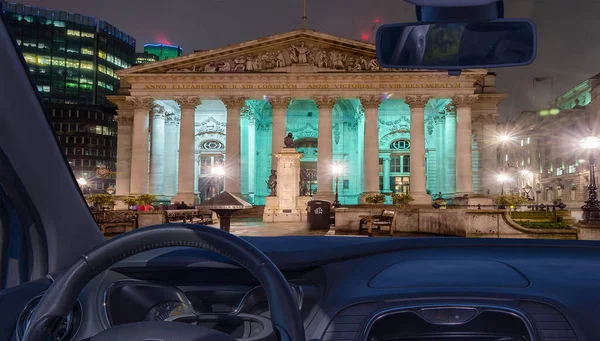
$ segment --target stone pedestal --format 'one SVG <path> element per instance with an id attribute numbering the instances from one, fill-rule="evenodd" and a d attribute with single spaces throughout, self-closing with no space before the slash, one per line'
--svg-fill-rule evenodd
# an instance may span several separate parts
<path id="1" fill-rule="evenodd" d="M 283 148 L 279 154 L 276 154 L 277 162 L 277 197 L 267 197 L 263 219 L 266 222 L 302 222 L 303 210 L 306 206 L 299 206 L 300 178 L 300 159 L 303 155 L 298 153 L 295 148 Z"/>
<path id="2" fill-rule="evenodd" d="M 456 197 L 452 202 L 452 204 L 457 205 L 462 205 L 477 206 L 475 205 L 489 206 L 494 205 L 494 201 L 491 197 L 483 196 L 479 196 L 475 195 L 477 196 L 467 197 Z"/>
<path id="3" fill-rule="evenodd" d="M 274 222 L 274 218 L 276 211 L 278 207 L 278 197 L 274 196 L 268 196 L 267 198 L 266 196 L 266 201 L 264 210 L 263 215 L 263 222 Z"/>

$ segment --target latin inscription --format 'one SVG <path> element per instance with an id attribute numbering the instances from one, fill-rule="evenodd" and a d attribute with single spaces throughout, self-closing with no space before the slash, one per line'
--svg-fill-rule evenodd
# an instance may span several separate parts
<path id="1" fill-rule="evenodd" d="M 298 89 L 359 89 L 392 89 L 415 88 L 461 88 L 461 83 L 391 83 L 369 84 L 363 84 L 357 83 L 355 84 L 309 84 L 305 85 L 289 84 L 243 84 L 241 85 L 233 84 L 153 84 L 145 85 L 145 89 L 161 90 L 180 89 L 268 89 L 275 90 Z"/>

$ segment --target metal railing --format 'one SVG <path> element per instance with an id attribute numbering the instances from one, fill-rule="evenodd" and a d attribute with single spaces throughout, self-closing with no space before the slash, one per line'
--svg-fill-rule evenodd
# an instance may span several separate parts
<path id="1" fill-rule="evenodd" d="M 549 212 L 559 210 L 563 210 L 568 206 L 561 202 L 556 204 L 537 204 L 533 205 L 529 204 L 517 205 L 513 205 L 509 208 L 516 210 L 524 208 L 531 211 L 544 211 Z M 447 209 L 475 209 L 479 210 L 486 209 L 505 209 L 510 206 L 505 205 L 484 205 L 480 204 L 474 205 L 441 205 L 437 203 L 433 203 L 432 208 L 439 209 L 443 207 Z"/>

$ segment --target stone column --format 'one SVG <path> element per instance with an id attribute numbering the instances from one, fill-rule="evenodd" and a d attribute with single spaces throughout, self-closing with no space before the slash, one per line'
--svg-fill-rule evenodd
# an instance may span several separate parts
<path id="1" fill-rule="evenodd" d="M 392 192 L 390 188 L 390 155 L 387 155 L 383 156 L 383 192 L 386 193 L 390 193 Z"/>
<path id="2" fill-rule="evenodd" d="M 131 167 L 132 157 L 132 136 L 133 114 L 134 113 L 119 109 L 118 111 L 118 115 L 114 117 L 118 124 L 117 153 L 116 176 L 116 196 L 128 196 L 130 193 Z"/>
<path id="3" fill-rule="evenodd" d="M 179 114 L 170 113 L 166 113 L 165 118 L 165 146 L 164 169 L 164 185 L 163 189 L 164 195 L 171 197 L 177 195 L 177 155 L 179 147 L 179 141 L 178 134 L 180 118 Z"/>
<path id="4" fill-rule="evenodd" d="M 157 106 L 150 113 L 150 117 L 152 126 L 151 133 L 150 173 L 149 186 L 150 193 L 159 196 L 164 195 L 164 184 L 165 152 L 165 115 L 164 108 Z"/>
<path id="5" fill-rule="evenodd" d="M 287 134 L 286 127 L 286 115 L 288 106 L 291 101 L 291 97 L 287 96 L 275 96 L 268 99 L 272 106 L 273 117 L 272 118 L 272 140 L 271 163 L 271 169 L 277 169 L 277 159 L 275 155 L 280 153 L 284 145 L 283 141 Z"/>
<path id="6" fill-rule="evenodd" d="M 255 173 L 256 161 L 256 146 L 257 142 L 256 137 L 256 118 L 253 116 L 249 116 L 248 127 L 248 152 L 249 156 L 247 173 L 249 182 L 248 187 L 249 194 L 254 198 L 255 190 L 256 178 Z"/>
<path id="7" fill-rule="evenodd" d="M 132 149 L 131 168 L 130 195 L 139 195 L 148 193 L 149 157 L 149 111 L 154 107 L 154 102 L 152 98 L 148 97 L 128 97 L 127 100 L 134 106 L 134 116 L 132 132 Z"/>
<path id="8" fill-rule="evenodd" d="M 380 96 L 374 95 L 368 96 L 361 96 L 360 100 L 365 112 L 364 129 L 364 182 L 363 195 L 374 194 L 380 193 L 379 184 L 379 155 L 378 110 L 382 100 Z"/>
<path id="9" fill-rule="evenodd" d="M 332 110 L 337 100 L 337 97 L 325 96 L 314 96 L 313 98 L 318 108 L 318 139 L 317 178 L 317 192 L 316 197 L 324 200 L 333 201 L 334 197 L 332 183 L 332 162 L 333 158 L 332 139 Z"/>
<path id="10" fill-rule="evenodd" d="M 477 95 L 460 95 L 452 97 L 452 102 L 456 108 L 457 114 L 456 145 L 456 196 L 461 197 L 473 194 L 472 159 L 472 139 L 471 116 L 471 105 L 477 100 Z"/>
<path id="11" fill-rule="evenodd" d="M 482 147 L 479 152 L 483 154 L 483 193 L 487 193 L 488 188 L 490 190 L 490 194 L 496 194 L 498 187 L 496 184 L 497 182 L 495 175 L 498 170 L 497 161 L 497 141 L 496 122 L 498 115 L 495 113 L 483 116 L 483 136 Z M 531 154 L 532 160 L 532 165 L 537 164 L 534 162 L 537 155 L 535 152 Z M 540 170 L 532 168 L 532 172 L 535 174 Z M 535 189 L 532 189 L 532 194 L 535 194 Z M 529 184 L 533 187 L 535 183 Z"/>
<path id="12" fill-rule="evenodd" d="M 456 114 L 453 107 L 449 106 L 446 110 L 447 113 L 445 119 L 444 147 L 445 167 L 445 181 L 443 193 L 448 197 L 455 196 L 456 192 Z"/>
<path id="13" fill-rule="evenodd" d="M 406 96 L 405 101 L 410 106 L 410 192 L 414 200 L 413 204 L 418 205 L 427 205 L 431 204 L 431 198 L 426 192 L 426 176 L 425 153 L 424 109 L 431 96 L 419 95 Z"/>
<path id="14" fill-rule="evenodd" d="M 200 105 L 201 101 L 199 97 L 190 96 L 188 97 L 177 97 L 173 99 L 179 104 L 181 110 L 179 151 L 178 184 L 178 192 L 172 201 L 183 202 L 187 204 L 196 204 L 198 200 L 194 190 L 194 183 L 198 179 L 194 179 L 195 171 L 195 113 L 196 107 Z"/>
<path id="15" fill-rule="evenodd" d="M 240 133 L 240 126 L 241 108 L 245 105 L 246 97 L 228 96 L 221 98 L 227 109 L 226 141 L 225 170 L 225 190 L 235 195 L 241 195 L 241 188 L 240 184 L 241 180 L 240 157 L 241 156 Z"/>

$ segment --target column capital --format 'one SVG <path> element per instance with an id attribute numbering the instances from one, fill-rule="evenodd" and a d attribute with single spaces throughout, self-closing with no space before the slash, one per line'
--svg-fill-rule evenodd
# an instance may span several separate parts
<path id="1" fill-rule="evenodd" d="M 324 96 L 318 95 L 320 96 L 313 96 L 313 99 L 319 110 L 320 109 L 332 109 L 335 104 L 336 104 L 338 97 L 334 96 Z"/>
<path id="2" fill-rule="evenodd" d="M 180 116 L 174 113 L 169 112 L 165 112 L 165 119 L 167 124 L 179 124 L 180 120 Z"/>
<path id="3" fill-rule="evenodd" d="M 145 109 L 150 110 L 154 106 L 154 102 L 153 98 L 149 97 L 139 97 L 131 96 L 126 98 L 126 101 L 132 104 L 134 109 Z"/>
<path id="4" fill-rule="evenodd" d="M 201 99 L 199 97 L 195 96 L 186 96 L 182 97 L 176 97 L 172 98 L 177 102 L 181 109 L 194 109 L 202 103 Z"/>
<path id="5" fill-rule="evenodd" d="M 460 108 L 469 107 L 477 100 L 478 96 L 479 95 L 456 95 L 452 97 L 452 102 L 456 108 Z"/>
<path id="6" fill-rule="evenodd" d="M 240 109 L 245 105 L 247 97 L 235 96 L 225 96 L 220 98 L 228 110 L 229 109 Z"/>
<path id="7" fill-rule="evenodd" d="M 274 96 L 272 97 L 268 97 L 268 101 L 271 105 L 273 109 L 287 109 L 290 103 L 292 98 L 289 96 Z"/>
<path id="8" fill-rule="evenodd" d="M 131 126 L 132 126 L 133 122 L 133 118 L 132 116 L 120 115 L 115 115 L 114 118 L 117 123 L 118 123 L 118 127 Z"/>
<path id="9" fill-rule="evenodd" d="M 363 96 L 359 96 L 359 99 L 363 108 L 367 109 L 368 108 L 378 108 L 381 103 L 382 103 L 382 99 L 381 96 L 377 95 L 365 95 Z"/>
<path id="10" fill-rule="evenodd" d="M 414 108 L 425 108 L 431 96 L 427 95 L 409 95 L 405 97 L 405 102 L 411 109 Z"/>
<path id="11" fill-rule="evenodd" d="M 157 119 L 164 118 L 165 116 L 165 110 L 163 106 L 157 105 L 152 108 L 154 109 L 150 111 L 150 118 L 153 119 Z"/>

